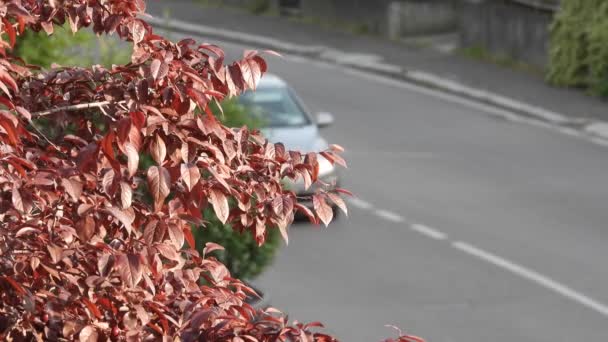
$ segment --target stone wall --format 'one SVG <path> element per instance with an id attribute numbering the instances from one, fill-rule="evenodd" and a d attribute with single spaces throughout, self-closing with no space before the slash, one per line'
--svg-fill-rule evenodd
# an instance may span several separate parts
<path id="1" fill-rule="evenodd" d="M 460 5 L 459 12 L 461 40 L 461 45 L 465 47 L 480 47 L 494 55 L 507 57 L 543 68 L 547 65 L 549 44 L 549 28 L 554 14 L 555 2 L 551 3 L 536 1 L 537 7 L 533 0 L 490 0 L 486 1 L 480 0 L 463 0 Z"/>

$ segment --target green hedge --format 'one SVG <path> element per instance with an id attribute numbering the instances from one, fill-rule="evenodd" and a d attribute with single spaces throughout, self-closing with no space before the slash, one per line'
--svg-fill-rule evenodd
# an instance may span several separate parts
<path id="1" fill-rule="evenodd" d="M 604 0 L 563 0 L 561 8 L 556 14 L 551 28 L 550 55 L 549 65 L 547 78 L 550 83 L 561 86 L 579 87 L 588 88 L 592 93 L 603 96 L 608 96 L 608 2 Z"/>
<path id="2" fill-rule="evenodd" d="M 44 31 L 37 32 L 27 31 L 24 35 L 19 37 L 16 47 L 15 54 L 23 59 L 28 63 L 46 68 L 50 67 L 52 63 L 68 66 L 89 66 L 95 64 L 101 64 L 109 68 L 112 64 L 124 64 L 129 63 L 131 46 L 120 43 L 111 37 L 98 37 L 88 30 L 82 30 L 73 35 L 68 25 L 61 27 L 57 25 L 55 31 L 49 38 Z"/>

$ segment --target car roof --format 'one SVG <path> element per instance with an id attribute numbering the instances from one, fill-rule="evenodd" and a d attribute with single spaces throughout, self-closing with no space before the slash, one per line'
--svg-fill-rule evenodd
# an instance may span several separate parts
<path id="1" fill-rule="evenodd" d="M 258 87 L 263 88 L 280 88 L 287 87 L 287 83 L 282 79 L 276 75 L 272 74 L 265 74 L 261 79 L 258 85 Z"/>

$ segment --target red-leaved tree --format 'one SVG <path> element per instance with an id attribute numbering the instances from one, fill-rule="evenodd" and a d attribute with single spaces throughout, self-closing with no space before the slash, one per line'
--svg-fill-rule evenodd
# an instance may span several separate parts
<path id="1" fill-rule="evenodd" d="M 296 211 L 300 211 L 316 222 L 330 223 L 332 216 L 329 200 L 343 206 L 339 197 L 321 192 L 316 195 L 314 212 L 298 203 L 295 194 L 280 187 L 283 178 L 302 179 L 308 186 L 317 180 L 318 166 L 316 153 L 302 154 L 266 141 L 258 132 L 223 127 L 210 112 L 209 104 L 254 88 L 268 67 L 258 52 L 247 51 L 242 60 L 226 66 L 221 48 L 187 39 L 173 43 L 156 34 L 141 17 L 146 7 L 143 0 L 8 0 L 0 2 L 1 32 L 0 59 L 0 340 L 161 341 L 334 341 L 332 337 L 313 331 L 321 324 L 288 324 L 286 317 L 274 310 L 257 311 L 244 301 L 253 291 L 237 279 L 232 278 L 225 266 L 207 254 L 222 247 L 209 243 L 202 255 L 196 251 L 191 226 L 204 224 L 200 211 L 210 206 L 222 222 L 228 222 L 237 230 L 254 235 L 259 244 L 263 244 L 268 229 L 279 229 L 285 238 Z M 89 26 L 97 34 L 117 34 L 119 38 L 133 44 L 131 63 L 107 69 L 97 65 L 90 68 L 58 67 L 44 72 L 14 57 L 11 52 L 18 36 L 27 30 L 53 32 L 56 26 L 67 23 L 73 32 Z M 343 164 L 339 145 L 321 153 L 329 161 Z M 415 341 L 407 336 L 400 341 Z"/>

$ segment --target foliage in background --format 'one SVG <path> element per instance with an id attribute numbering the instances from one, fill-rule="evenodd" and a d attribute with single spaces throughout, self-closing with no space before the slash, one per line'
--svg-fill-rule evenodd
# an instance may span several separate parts
<path id="1" fill-rule="evenodd" d="M 83 67 L 95 64 L 100 64 L 110 68 L 112 64 L 127 64 L 130 58 L 128 45 L 122 45 L 112 36 L 96 36 L 91 30 L 83 30 L 72 33 L 67 25 L 56 28 L 53 34 L 49 36 L 43 31 L 38 32 L 28 31 L 18 38 L 18 43 L 15 50 L 15 54 L 24 59 L 27 63 L 49 68 L 53 63 L 65 66 L 79 66 Z"/>
<path id="2" fill-rule="evenodd" d="M 561 86 L 580 87 L 589 88 L 592 93 L 608 97 L 608 2 L 601 0 L 563 0 L 560 10 L 556 14 L 551 29 L 551 36 L 549 58 L 549 65 L 547 78 L 550 83 Z"/>

